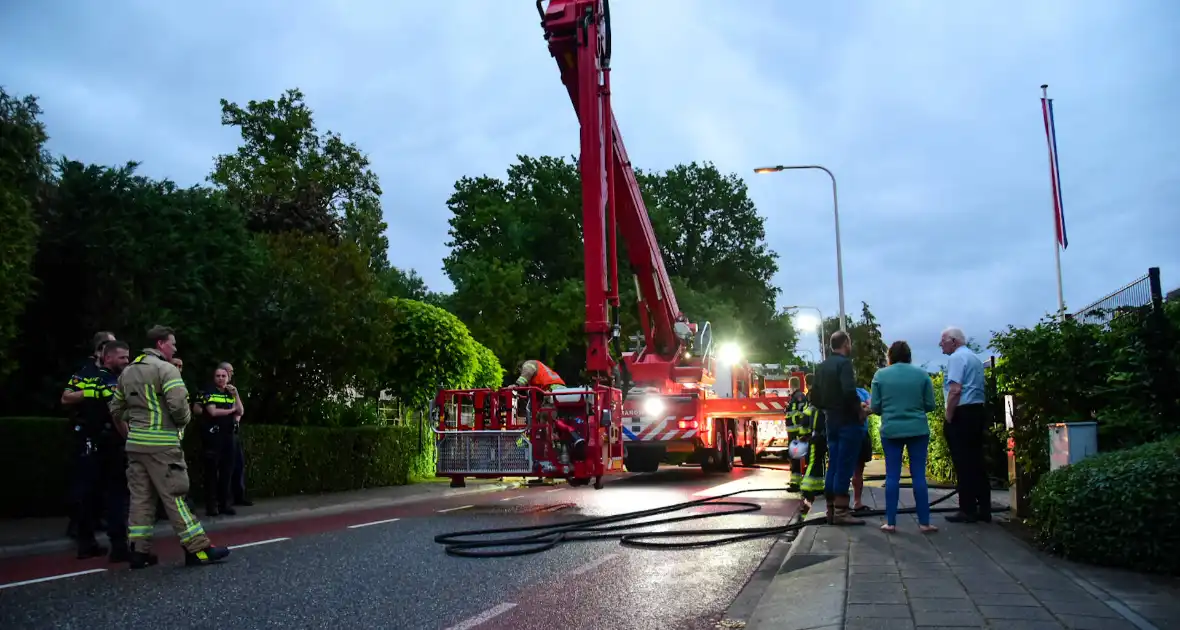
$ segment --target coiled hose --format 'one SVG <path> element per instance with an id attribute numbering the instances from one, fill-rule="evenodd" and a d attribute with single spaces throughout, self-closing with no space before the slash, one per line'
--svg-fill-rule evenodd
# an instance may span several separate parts
<path id="1" fill-rule="evenodd" d="M 790 533 L 806 526 L 826 523 L 826 517 L 797 520 L 778 526 L 713 529 L 680 530 L 661 532 L 627 532 L 639 528 L 760 511 L 761 506 L 750 502 L 721 500 L 741 494 L 760 492 L 784 492 L 784 487 L 748 489 L 656 508 L 556 524 L 475 530 L 446 533 L 435 536 L 434 541 L 443 545 L 447 555 L 471 558 L 488 558 L 530 555 L 550 550 L 563 543 L 600 540 L 618 540 L 623 547 L 647 549 L 677 549 L 706 548 Z M 632 522 L 705 505 L 733 508 L 722 511 Z M 934 508 L 956 494 L 952 492 L 931 503 L 931 513 L 954 512 L 957 508 Z M 857 517 L 885 515 L 884 509 L 858 512 Z M 898 514 L 916 513 L 914 508 L 900 508 Z M 684 541 L 678 539 L 702 537 L 709 539 Z M 1007 508 L 992 508 L 997 512 Z"/>

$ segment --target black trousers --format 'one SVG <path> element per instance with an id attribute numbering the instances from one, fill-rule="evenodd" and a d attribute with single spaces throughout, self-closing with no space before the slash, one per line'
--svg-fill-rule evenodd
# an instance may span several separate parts
<path id="1" fill-rule="evenodd" d="M 234 503 L 240 503 L 246 500 L 245 469 L 245 465 L 244 450 L 240 434 L 234 433 L 233 437 L 234 449 L 234 461 L 231 487 Z"/>
<path id="2" fill-rule="evenodd" d="M 952 462 L 956 473 L 960 509 L 965 513 L 974 514 L 990 513 L 991 505 L 990 483 L 987 477 L 984 453 L 985 411 L 983 404 L 958 405 L 953 416 L 953 421 L 944 425 L 944 431 L 951 453 Z"/>
<path id="3" fill-rule="evenodd" d="M 102 444 L 94 451 L 82 454 L 78 459 L 79 472 L 81 476 L 76 516 L 78 524 L 78 541 L 81 546 L 94 544 L 99 515 L 105 514 L 108 538 L 114 546 L 126 546 L 129 492 L 126 477 L 126 457 L 122 448 L 113 444 Z"/>
<path id="4" fill-rule="evenodd" d="M 220 431 L 221 432 L 205 435 L 204 452 L 204 493 L 207 510 L 216 507 L 223 508 L 231 505 L 233 497 L 231 490 L 235 459 L 235 445 L 232 432 Z"/>

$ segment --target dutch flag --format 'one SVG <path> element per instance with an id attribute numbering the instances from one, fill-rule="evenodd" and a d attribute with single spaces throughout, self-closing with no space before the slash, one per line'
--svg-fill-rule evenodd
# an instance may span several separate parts
<path id="1" fill-rule="evenodd" d="M 1057 241 L 1061 249 L 1066 249 L 1068 245 L 1062 199 L 1061 186 L 1052 99 L 1042 98 L 1042 106 L 1049 153 L 1049 158 Z"/>

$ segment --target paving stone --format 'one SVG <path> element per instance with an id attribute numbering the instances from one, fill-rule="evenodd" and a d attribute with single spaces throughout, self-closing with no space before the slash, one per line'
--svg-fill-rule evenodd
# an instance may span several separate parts
<path id="1" fill-rule="evenodd" d="M 1004 593 L 973 593 L 969 596 L 978 605 L 996 605 L 1019 606 L 1040 607 L 1041 603 L 1028 594 Z"/>
<path id="2" fill-rule="evenodd" d="M 1026 593 L 1028 591 L 1014 581 L 1005 581 L 965 579 L 961 579 L 963 587 L 970 593 L 1004 593 L 1021 594 Z"/>
<path id="3" fill-rule="evenodd" d="M 847 604 L 907 604 L 906 593 L 901 584 L 878 583 L 870 584 L 852 584 L 848 590 L 847 599 Z"/>
<path id="4" fill-rule="evenodd" d="M 1091 616 L 1058 614 L 1057 616 L 1064 625 L 1072 630 L 1137 630 L 1137 626 L 1122 618 L 1114 618 Z"/>
<path id="5" fill-rule="evenodd" d="M 1005 606 L 979 605 L 978 608 L 984 617 L 990 620 L 1039 620 L 1052 621 L 1053 617 L 1046 609 L 1039 607 Z"/>
<path id="6" fill-rule="evenodd" d="M 951 579 L 911 578 L 903 578 L 903 583 L 910 597 L 919 598 L 961 598 L 967 596 L 967 592 L 959 584 L 957 580 Z"/>
<path id="7" fill-rule="evenodd" d="M 888 565 L 854 565 L 850 567 L 850 575 L 875 574 L 887 574 L 898 575 L 899 571 L 896 566 Z"/>
<path id="8" fill-rule="evenodd" d="M 1056 621 L 1018 620 L 1005 620 L 992 625 L 995 627 L 999 627 L 1005 630 L 1061 630 L 1065 627 Z M 929 630 L 924 627 L 923 630 Z"/>
<path id="9" fill-rule="evenodd" d="M 1045 601 L 1043 606 L 1056 615 L 1078 615 L 1094 617 L 1123 618 L 1119 614 L 1101 601 L 1092 598 L 1088 601 Z"/>
<path id="10" fill-rule="evenodd" d="M 849 584 L 874 583 L 888 583 L 901 584 L 901 575 L 896 571 L 892 570 L 888 571 L 856 573 L 849 574 Z M 855 569 L 859 567 L 852 567 Z"/>
<path id="11" fill-rule="evenodd" d="M 920 598 L 911 597 L 909 601 L 912 610 L 916 613 L 920 611 L 925 612 L 975 612 L 976 608 L 972 601 L 966 598 L 955 599 L 951 598 Z"/>
<path id="12" fill-rule="evenodd" d="M 859 618 L 896 618 L 911 619 L 911 614 L 908 606 L 904 604 L 849 604 L 846 606 L 845 617 L 846 621 Z"/>
<path id="13" fill-rule="evenodd" d="M 911 619 L 891 618 L 858 618 L 848 620 L 843 627 L 846 630 L 912 630 L 916 627 Z"/>
<path id="14" fill-rule="evenodd" d="M 914 619 L 917 626 L 922 627 L 931 626 L 954 627 L 984 627 L 984 619 L 977 613 L 973 611 L 914 611 Z"/>
<path id="15" fill-rule="evenodd" d="M 1081 588 L 1075 587 L 1068 587 L 1059 589 L 1030 589 L 1030 591 L 1036 599 L 1044 603 L 1051 602 L 1088 602 L 1097 601 L 1094 597 Z"/>

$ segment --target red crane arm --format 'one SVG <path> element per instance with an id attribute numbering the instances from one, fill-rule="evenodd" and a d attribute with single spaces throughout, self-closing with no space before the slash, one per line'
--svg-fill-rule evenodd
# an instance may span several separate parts
<path id="1" fill-rule="evenodd" d="M 637 382 L 669 381 L 695 331 L 680 313 L 656 237 L 611 107 L 610 82 L 610 17 L 608 0 L 550 0 L 545 10 L 541 0 L 536 2 L 548 44 L 581 122 L 580 168 L 585 259 L 587 370 L 597 380 L 608 378 L 614 364 L 607 345 L 618 332 L 609 320 L 609 306 L 619 306 L 616 234 L 616 223 L 625 238 L 640 297 L 640 316 L 646 343 L 643 351 L 626 359 Z"/>

